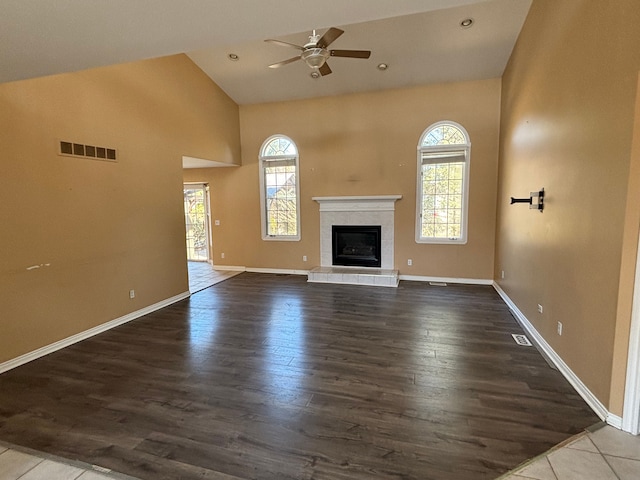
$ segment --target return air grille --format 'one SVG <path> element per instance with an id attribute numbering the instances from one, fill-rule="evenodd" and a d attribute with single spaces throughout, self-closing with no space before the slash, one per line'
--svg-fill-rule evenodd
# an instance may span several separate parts
<path id="1" fill-rule="evenodd" d="M 526 336 L 522 334 L 511 334 L 514 340 L 518 345 L 525 346 L 532 346 L 532 344 Z"/>
<path id="2" fill-rule="evenodd" d="M 59 155 L 87 158 L 115 162 L 117 161 L 117 153 L 116 149 L 76 143 L 64 141 L 59 141 Z"/>

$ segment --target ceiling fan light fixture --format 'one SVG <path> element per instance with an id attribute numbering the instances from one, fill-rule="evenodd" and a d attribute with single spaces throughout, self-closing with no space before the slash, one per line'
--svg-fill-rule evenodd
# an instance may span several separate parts
<path id="1" fill-rule="evenodd" d="M 301 57 L 310 68 L 318 68 L 322 67 L 331 54 L 326 49 L 320 48 L 309 48 L 302 53 Z"/>

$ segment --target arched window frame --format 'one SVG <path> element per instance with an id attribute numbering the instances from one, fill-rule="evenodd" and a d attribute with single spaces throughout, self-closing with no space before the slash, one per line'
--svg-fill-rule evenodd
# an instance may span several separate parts
<path id="1" fill-rule="evenodd" d="M 301 237 L 300 234 L 300 199 L 299 176 L 299 158 L 297 146 L 293 140 L 285 135 L 279 134 L 271 136 L 264 141 L 260 149 L 259 154 L 261 217 L 261 223 L 262 239 L 272 241 L 299 241 Z M 267 198 L 268 175 L 274 175 L 268 170 L 282 166 L 286 166 L 293 169 L 295 189 L 295 232 L 290 231 L 289 233 L 273 231 L 274 226 L 269 224 L 269 201 Z M 272 154 L 268 151 L 270 146 L 275 141 L 283 141 L 289 144 L 287 148 L 284 152 L 277 154 Z"/>
<path id="2" fill-rule="evenodd" d="M 424 130 L 419 140 L 417 148 L 417 178 L 416 201 L 416 243 L 444 244 L 466 244 L 468 237 L 468 212 L 471 144 L 469 136 L 465 128 L 456 122 L 447 120 L 434 123 Z M 449 236 L 449 224 L 447 224 L 447 237 L 436 234 L 430 236 L 423 231 L 423 207 L 425 178 L 423 172 L 423 165 L 445 164 L 457 163 L 463 165 L 461 195 L 460 230 L 459 235 Z M 460 131 L 464 136 L 464 142 L 452 144 L 425 145 L 425 141 L 431 133 L 445 125 L 451 125 Z M 456 154 L 464 159 L 452 162 L 450 157 Z M 439 210 L 434 207 L 434 211 Z"/>

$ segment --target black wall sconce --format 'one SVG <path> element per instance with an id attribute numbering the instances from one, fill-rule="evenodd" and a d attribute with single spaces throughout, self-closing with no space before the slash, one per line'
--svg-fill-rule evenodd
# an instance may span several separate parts
<path id="1" fill-rule="evenodd" d="M 530 209 L 535 209 L 542 212 L 544 208 L 544 187 L 542 189 L 536 192 L 530 192 L 530 198 L 517 198 L 511 197 L 510 204 L 519 203 L 528 203 Z M 534 197 L 537 200 L 534 204 Z"/>

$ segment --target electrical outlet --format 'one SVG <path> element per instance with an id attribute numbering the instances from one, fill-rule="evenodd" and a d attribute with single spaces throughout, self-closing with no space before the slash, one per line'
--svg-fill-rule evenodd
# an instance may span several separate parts
<path id="1" fill-rule="evenodd" d="M 408 259 L 407 261 L 407 265 L 410 266 L 412 266 L 412 259 Z"/>
<path id="2" fill-rule="evenodd" d="M 130 299 L 136 298 L 135 297 L 135 289 L 134 291 L 133 289 L 129 291 L 129 295 Z"/>
<path id="3" fill-rule="evenodd" d="M 542 314 L 543 312 L 543 306 L 539 304 L 537 306 L 538 312 Z"/>
<path id="4" fill-rule="evenodd" d="M 503 269 L 501 272 L 501 279 L 504 279 L 505 277 L 505 273 Z"/>
<path id="5" fill-rule="evenodd" d="M 563 324 L 560 322 L 558 322 L 557 325 L 557 331 L 558 335 L 562 335 L 563 328 Z"/>
<path id="6" fill-rule="evenodd" d="M 225 259 L 223 258 L 225 258 L 225 253 L 221 253 L 221 258 Z"/>
<path id="7" fill-rule="evenodd" d="M 303 262 L 307 262 L 307 256 L 305 255 L 303 255 Z"/>
<path id="8" fill-rule="evenodd" d="M 217 218 L 214 222 L 215 226 L 219 226 L 220 224 L 220 220 L 218 219 Z"/>

